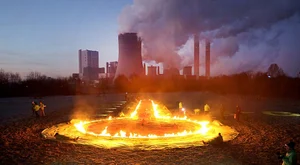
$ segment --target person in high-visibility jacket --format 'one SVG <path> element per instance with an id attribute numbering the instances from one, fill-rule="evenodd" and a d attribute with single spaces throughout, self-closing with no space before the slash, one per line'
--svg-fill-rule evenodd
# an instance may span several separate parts
<path id="1" fill-rule="evenodd" d="M 35 101 L 34 104 L 35 104 L 33 108 L 34 108 L 35 114 L 37 118 L 40 117 L 39 113 L 40 107 Z"/>
<path id="2" fill-rule="evenodd" d="M 204 109 L 204 114 L 209 114 L 210 108 L 208 104 L 205 104 Z"/>
<path id="3" fill-rule="evenodd" d="M 40 116 L 45 116 L 45 109 L 46 105 L 41 101 L 40 102 L 40 106 L 39 104 L 40 108 Z"/>
<path id="4" fill-rule="evenodd" d="M 183 107 L 183 106 L 182 102 L 180 102 L 178 103 L 179 111 L 181 111 Z"/>

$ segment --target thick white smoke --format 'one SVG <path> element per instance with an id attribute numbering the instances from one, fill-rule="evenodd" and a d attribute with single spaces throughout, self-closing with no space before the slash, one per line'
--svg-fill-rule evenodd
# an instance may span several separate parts
<path id="1" fill-rule="evenodd" d="M 192 36 L 196 33 L 200 34 L 201 39 L 209 38 L 212 42 L 211 56 L 212 64 L 212 75 L 225 74 L 229 74 L 242 71 L 253 70 L 265 70 L 272 63 L 276 63 L 291 75 L 295 75 L 300 69 L 296 61 L 300 61 L 300 48 L 296 45 L 300 42 L 299 22 L 300 0 L 191 0 L 134 0 L 133 4 L 124 8 L 119 17 L 120 33 L 127 32 L 137 32 L 139 36 L 143 39 L 144 50 L 144 59 L 149 60 L 154 60 L 158 62 L 164 62 L 165 65 L 180 68 L 185 65 L 193 65 L 193 47 Z M 203 62 L 204 56 L 200 57 L 201 63 Z"/>

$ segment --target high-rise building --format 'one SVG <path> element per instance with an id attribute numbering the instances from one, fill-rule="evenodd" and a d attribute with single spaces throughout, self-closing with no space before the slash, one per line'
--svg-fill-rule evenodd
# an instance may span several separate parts
<path id="1" fill-rule="evenodd" d="M 97 74 L 98 76 L 98 73 L 96 73 L 99 68 L 99 55 L 98 51 L 86 50 L 82 50 L 80 49 L 78 53 L 79 55 L 79 74 L 82 79 L 84 76 L 85 75 L 93 75 L 92 78 L 96 77 L 95 75 Z M 85 79 L 89 79 L 90 78 L 85 76 Z M 85 71 L 86 73 L 83 72 Z"/>
<path id="2" fill-rule="evenodd" d="M 86 50 L 81 50 L 80 48 L 79 53 L 79 72 L 82 76 L 85 67 L 98 68 L 99 68 L 99 55 L 98 51 Z"/>

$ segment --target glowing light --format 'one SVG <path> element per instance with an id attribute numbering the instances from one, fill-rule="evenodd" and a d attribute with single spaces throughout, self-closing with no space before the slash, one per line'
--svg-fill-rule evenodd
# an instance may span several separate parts
<path id="1" fill-rule="evenodd" d="M 140 100 L 135 109 L 131 114 L 131 116 L 130 114 L 131 118 L 135 118 L 138 110 L 140 106 L 142 100 Z"/>
<path id="2" fill-rule="evenodd" d="M 170 116 L 168 111 L 164 109 L 152 100 L 149 102 L 152 109 L 149 109 L 147 101 L 144 102 L 140 100 L 128 117 L 120 117 L 114 118 L 110 116 L 105 119 L 83 121 L 75 119 L 70 122 L 74 127 L 70 128 L 67 125 L 61 126 L 61 131 L 60 133 L 69 137 L 80 136 L 79 143 L 86 143 L 92 145 L 101 145 L 109 148 L 122 145 L 133 146 L 137 145 L 138 146 L 144 145 L 154 149 L 157 145 L 166 145 L 169 147 L 187 146 L 187 144 L 196 145 L 203 145 L 200 139 L 207 140 L 216 137 L 220 129 L 216 127 L 222 127 L 221 124 L 212 123 L 208 121 L 203 121 L 193 120 L 184 115 L 183 117 L 174 116 Z M 44 130 L 45 137 L 50 137 L 46 132 L 50 130 Z M 237 136 L 237 132 L 233 131 L 233 137 Z M 51 130 L 58 131 L 58 128 L 53 127 Z M 148 114 L 149 112 L 153 115 L 143 115 L 144 113 Z M 232 130 L 231 128 L 226 128 L 226 130 Z M 182 109 L 185 113 L 186 109 L 182 108 Z"/>

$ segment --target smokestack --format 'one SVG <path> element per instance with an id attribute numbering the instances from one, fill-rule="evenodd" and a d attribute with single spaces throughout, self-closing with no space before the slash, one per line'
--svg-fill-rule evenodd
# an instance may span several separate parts
<path id="1" fill-rule="evenodd" d="M 135 75 L 139 75 L 143 74 L 143 67 L 141 53 L 141 40 L 142 39 L 138 38 L 137 33 L 122 33 L 124 34 L 119 34 L 118 38 L 119 42 L 119 50 L 118 65 L 115 77 L 116 78 L 121 75 L 128 77 L 135 74 Z"/>
<path id="2" fill-rule="evenodd" d="M 109 71 L 109 64 L 110 63 L 106 62 L 106 79 L 108 77 Z"/>
<path id="3" fill-rule="evenodd" d="M 146 63 L 143 64 L 144 71 L 144 75 L 146 75 L 147 71 L 146 73 Z"/>
<path id="4" fill-rule="evenodd" d="M 199 75 L 199 37 L 196 33 L 194 36 L 194 74 L 198 79 Z"/>
<path id="5" fill-rule="evenodd" d="M 206 40 L 206 73 L 205 75 L 208 79 L 210 76 L 210 41 L 208 40 Z"/>

